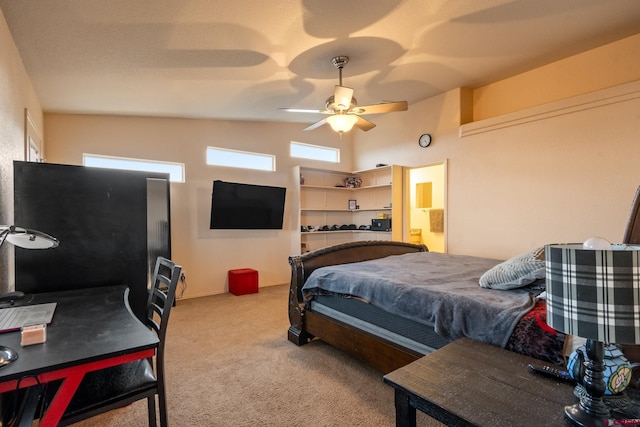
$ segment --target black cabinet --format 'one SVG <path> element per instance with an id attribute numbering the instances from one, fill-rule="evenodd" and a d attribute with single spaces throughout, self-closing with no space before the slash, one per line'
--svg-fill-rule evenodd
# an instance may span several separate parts
<path id="1" fill-rule="evenodd" d="M 14 166 L 14 194 L 15 224 L 27 228 L 39 230 L 58 238 L 61 244 L 55 249 L 37 250 L 15 249 L 15 289 L 27 293 L 35 293 L 93 287 L 124 284 L 131 288 L 131 308 L 140 319 L 145 316 L 147 288 L 157 255 L 170 257 L 169 174 L 114 170 L 55 164 L 22 162 L 15 161 Z"/>

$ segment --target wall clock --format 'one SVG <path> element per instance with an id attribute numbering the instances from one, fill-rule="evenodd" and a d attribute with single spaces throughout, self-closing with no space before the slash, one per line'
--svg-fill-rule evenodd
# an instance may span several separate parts
<path id="1" fill-rule="evenodd" d="M 418 142 L 420 146 L 420 147 L 425 148 L 429 146 L 431 144 L 432 140 L 431 135 L 429 134 L 424 134 L 422 135 L 421 135 Z"/>

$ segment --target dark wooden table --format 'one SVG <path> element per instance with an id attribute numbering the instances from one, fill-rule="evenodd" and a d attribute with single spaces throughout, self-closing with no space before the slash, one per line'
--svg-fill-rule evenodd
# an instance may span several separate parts
<path id="1" fill-rule="evenodd" d="M 553 379 L 531 373 L 527 367 L 529 363 L 545 364 L 543 362 L 493 346 L 463 338 L 384 376 L 384 382 L 395 388 L 396 426 L 416 426 L 416 408 L 448 426 L 565 426 L 570 424 L 564 419 L 564 406 L 578 402 L 573 393 L 573 386 Z"/>
<path id="2" fill-rule="evenodd" d="M 31 304 L 57 302 L 52 322 L 47 328 L 46 342 L 25 347 L 20 346 L 20 331 L 0 333 L 0 345 L 8 346 L 18 353 L 18 359 L 0 369 L 0 393 L 62 379 L 63 382 L 40 423 L 41 427 L 56 426 L 85 373 L 140 359 L 154 356 L 159 341 L 157 335 L 134 316 L 128 304 L 128 289 L 125 285 L 57 292 L 34 294 Z"/>

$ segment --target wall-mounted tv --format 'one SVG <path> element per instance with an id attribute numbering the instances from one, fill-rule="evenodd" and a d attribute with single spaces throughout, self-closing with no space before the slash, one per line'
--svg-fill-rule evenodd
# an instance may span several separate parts
<path id="1" fill-rule="evenodd" d="M 269 186 L 227 182 L 216 179 L 213 183 L 210 229 L 282 229 L 286 188 Z"/>

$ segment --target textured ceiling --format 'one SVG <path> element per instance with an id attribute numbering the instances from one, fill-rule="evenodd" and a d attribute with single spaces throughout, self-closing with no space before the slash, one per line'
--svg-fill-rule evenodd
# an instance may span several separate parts
<path id="1" fill-rule="evenodd" d="M 44 110 L 50 112 L 95 113 L 175 117 L 312 122 L 322 117 L 282 112 L 277 107 L 322 108 L 338 82 L 338 72 L 331 64 L 331 57 L 345 54 L 352 59 L 343 72 L 343 85 L 354 88 L 359 104 L 406 100 L 411 104 L 457 87 L 477 87 L 640 32 L 640 1 L 636 0 L 366 0 L 133 0 L 0 0 L 0 6 Z"/>

